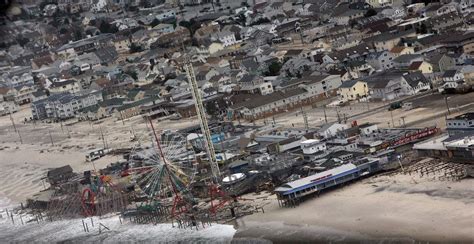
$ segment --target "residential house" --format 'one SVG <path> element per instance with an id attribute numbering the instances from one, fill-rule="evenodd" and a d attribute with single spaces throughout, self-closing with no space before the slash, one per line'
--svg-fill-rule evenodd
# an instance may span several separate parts
<path id="1" fill-rule="evenodd" d="M 391 52 L 387 51 L 383 51 L 379 52 L 371 53 L 366 60 L 368 64 L 372 66 L 375 70 L 381 71 L 391 69 L 395 66 L 393 60 L 396 56 Z"/>
<path id="2" fill-rule="evenodd" d="M 401 55 L 393 59 L 393 67 L 398 69 L 402 69 L 402 68 L 406 69 L 407 68 L 414 62 L 419 62 L 424 61 L 424 57 L 422 55 L 418 54 L 404 54 L 406 55 Z"/>
<path id="3" fill-rule="evenodd" d="M 46 55 L 44 56 L 32 59 L 31 61 L 31 65 L 32 69 L 36 70 L 46 66 L 48 66 L 54 63 L 53 57 L 50 55 Z"/>
<path id="4" fill-rule="evenodd" d="M 464 18 L 456 12 L 452 12 L 454 13 L 450 13 L 438 16 L 431 18 L 427 21 L 427 25 L 429 29 L 436 33 L 441 33 L 445 32 L 448 33 L 452 33 L 456 28 L 460 28 L 464 26 Z"/>
<path id="5" fill-rule="evenodd" d="M 442 91 L 448 91 L 454 89 L 456 89 L 460 87 L 460 85 L 464 83 L 464 74 L 460 71 L 462 70 L 455 69 L 451 69 L 453 70 L 449 70 L 445 71 L 442 77 L 443 83 L 444 83 L 439 90 Z"/>
<path id="6" fill-rule="evenodd" d="M 293 33 L 297 33 L 297 32 L 306 30 L 307 29 L 311 26 L 311 19 L 307 18 L 308 19 L 298 18 L 288 18 L 290 19 L 286 19 L 278 24 L 275 28 L 276 33 L 281 37 L 285 37 L 289 36 Z"/>
<path id="7" fill-rule="evenodd" d="M 218 32 L 211 35 L 211 40 L 217 41 L 217 40 L 222 43 L 224 47 L 226 47 L 231 46 L 237 43 L 234 33 L 229 31 L 220 31 L 222 32 Z"/>
<path id="8" fill-rule="evenodd" d="M 210 39 L 213 34 L 219 32 L 219 25 L 217 24 L 211 24 L 209 25 L 204 25 L 195 31 L 194 36 L 193 36 L 199 44 L 203 44 L 206 40 Z"/>
<path id="9" fill-rule="evenodd" d="M 125 103 L 121 106 L 114 109 L 113 116 L 118 120 L 122 120 L 130 118 L 138 115 L 142 113 L 142 107 L 156 104 L 158 99 L 160 98 L 154 97 L 147 97 L 145 98 L 137 101 L 126 103 Z"/>
<path id="10" fill-rule="evenodd" d="M 261 46 L 269 44 L 274 37 L 274 34 L 271 33 L 266 31 L 257 29 L 250 35 L 247 41 L 257 46 Z"/>
<path id="11" fill-rule="evenodd" d="M 376 99 L 384 101 L 388 100 L 392 100 L 397 98 L 403 96 L 411 94 L 413 89 L 411 87 L 405 80 L 403 77 L 403 72 L 395 70 L 391 70 L 378 73 L 369 77 L 364 78 L 364 80 L 367 84 L 369 88 L 369 92 L 372 99 Z"/>
<path id="12" fill-rule="evenodd" d="M 434 3 L 430 3 L 422 12 L 422 14 L 427 17 L 434 17 L 439 16 L 450 13 L 455 12 L 457 12 L 456 7 L 455 5 L 451 4 L 446 4 Z"/>
<path id="13" fill-rule="evenodd" d="M 301 106 L 308 105 L 321 100 L 320 94 L 313 94 L 303 88 L 291 88 L 293 89 L 288 89 L 277 91 L 267 95 L 251 94 L 244 95 L 245 99 L 231 105 L 228 112 L 232 115 L 233 118 L 243 118 L 247 120 L 253 120 L 270 116 L 279 113 L 287 111 L 291 109 L 300 108 Z"/>
<path id="14" fill-rule="evenodd" d="M 363 17 L 366 11 L 365 10 L 353 9 L 352 9 L 349 8 L 344 11 L 337 13 L 332 16 L 332 20 L 336 22 L 339 25 L 349 25 L 350 21 L 359 18 Z"/>
<path id="15" fill-rule="evenodd" d="M 13 88 L 16 90 L 15 101 L 16 103 L 20 105 L 24 104 L 29 103 L 32 101 L 32 93 L 36 90 L 35 86 L 31 85 L 23 85 Z"/>
<path id="16" fill-rule="evenodd" d="M 98 104 L 84 108 L 78 111 L 78 115 L 75 116 L 80 120 L 97 120 L 111 116 L 113 113 L 115 108 L 122 106 L 124 101 L 125 101 L 125 98 L 111 98 L 113 99 L 109 99 L 98 102 Z"/>
<path id="17" fill-rule="evenodd" d="M 255 75 L 250 74 L 246 74 L 239 80 L 238 85 L 238 90 L 239 92 L 248 93 L 257 93 L 263 95 L 267 95 L 273 93 L 273 87 L 271 83 L 267 82 L 264 81 L 263 77 Z"/>
<path id="18" fill-rule="evenodd" d="M 80 109 L 87 107 L 95 105 L 99 102 L 103 100 L 102 93 L 97 91 L 86 94 L 82 94 L 78 95 L 74 94 L 66 93 L 53 94 L 47 98 L 42 100 L 36 101 L 31 104 L 32 114 L 32 118 L 36 120 L 53 119 L 66 119 L 74 117 L 78 114 Z"/>
<path id="19" fill-rule="evenodd" d="M 465 83 L 471 85 L 471 88 L 474 84 L 474 66 L 472 65 L 466 65 L 461 68 L 462 75 L 463 73 Z"/>
<path id="20" fill-rule="evenodd" d="M 348 61 L 346 67 L 347 67 L 350 74 L 353 78 L 359 78 L 367 76 L 375 72 L 375 69 L 369 64 L 365 61 L 357 60 L 353 60 L 355 61 Z"/>
<path id="21" fill-rule="evenodd" d="M 106 34 L 102 34 L 90 37 L 76 41 L 68 43 L 64 45 L 57 49 L 56 49 L 55 53 L 59 56 L 68 58 L 69 57 L 80 55 L 84 53 L 91 52 L 95 50 L 99 47 L 107 46 L 112 44 L 114 34 L 107 33 Z"/>
<path id="22" fill-rule="evenodd" d="M 351 60 L 365 60 L 374 50 L 372 44 L 368 44 L 364 42 L 362 42 L 358 45 L 350 48 L 329 53 L 323 56 L 322 60 L 324 64 L 332 64 L 343 63 L 347 62 Z"/>
<path id="23" fill-rule="evenodd" d="M 380 8 L 384 7 L 391 6 L 393 2 L 393 0 L 365 0 L 365 2 L 369 4 L 374 8 Z"/>
<path id="24" fill-rule="evenodd" d="M 54 82 L 46 89 L 48 89 L 50 93 L 62 93 L 66 92 L 71 93 L 76 93 L 80 91 L 81 89 L 81 87 L 80 82 L 79 82 L 75 80 L 65 80 L 63 81 Z"/>
<path id="25" fill-rule="evenodd" d="M 401 42 L 402 38 L 412 37 L 416 36 L 416 32 L 413 30 L 408 30 L 406 31 L 402 31 L 388 32 L 384 33 L 371 37 L 365 39 L 364 41 L 368 43 L 373 43 L 374 46 L 377 52 L 378 51 L 390 50 L 397 46 Z"/>
<path id="26" fill-rule="evenodd" d="M 455 65 L 455 59 L 445 53 L 432 52 L 427 55 L 428 62 L 432 65 L 433 71 L 434 72 L 444 72 L 447 70 L 452 69 Z"/>
<path id="27" fill-rule="evenodd" d="M 45 91 L 40 89 L 35 91 L 31 94 L 32 101 L 30 102 L 33 102 L 41 100 L 47 98 L 47 95 Z"/>
<path id="28" fill-rule="evenodd" d="M 161 22 L 164 21 L 177 18 L 176 17 L 176 11 L 172 9 L 169 9 L 161 11 L 155 15 L 155 18 Z"/>
<path id="29" fill-rule="evenodd" d="M 278 89 L 280 90 L 285 89 L 289 89 L 298 87 L 306 89 L 311 95 L 315 96 L 315 99 L 323 99 L 332 96 L 336 96 L 338 87 L 342 84 L 342 81 L 340 75 L 334 75 L 324 74 L 322 75 L 312 75 L 300 78 L 301 79 L 295 79 L 291 80 L 281 83 Z"/>
<path id="30" fill-rule="evenodd" d="M 155 42 L 151 44 L 150 48 L 155 48 L 159 47 L 164 48 L 176 47 L 180 47 L 187 44 L 191 42 L 191 38 L 189 30 L 187 28 L 180 26 L 178 26 L 175 30 L 174 32 L 169 33 L 161 35 L 157 38 Z"/>
<path id="31" fill-rule="evenodd" d="M 173 24 L 167 24 L 161 23 L 152 28 L 156 31 L 161 35 L 162 34 L 170 33 L 174 31 L 174 27 Z"/>
<path id="32" fill-rule="evenodd" d="M 128 37 L 124 36 L 118 36 L 120 37 L 116 37 L 113 41 L 114 46 L 116 51 L 120 53 L 125 53 L 129 51 L 130 43 L 131 45 L 130 40 Z"/>
<path id="33" fill-rule="evenodd" d="M 425 77 L 421 71 L 414 71 L 416 72 L 411 72 L 403 75 L 403 79 L 404 79 L 411 89 L 408 89 L 406 93 L 408 95 L 413 95 L 423 91 L 426 91 L 431 89 L 431 84 L 429 80 Z"/>
<path id="34" fill-rule="evenodd" d="M 411 72 L 415 71 L 419 71 L 423 73 L 424 74 L 433 73 L 433 68 L 431 64 L 425 61 L 414 61 L 408 68 L 408 70 Z"/>
<path id="35" fill-rule="evenodd" d="M 397 57 L 401 55 L 410 54 L 414 54 L 414 52 L 415 52 L 413 47 L 401 46 L 394 46 L 389 52 L 395 57 Z"/>
<path id="36" fill-rule="evenodd" d="M 344 102 L 357 100 L 368 95 L 369 91 L 369 89 L 366 82 L 362 80 L 350 80 L 342 83 L 339 87 L 337 92 L 339 100 Z"/>
<path id="37" fill-rule="evenodd" d="M 0 116 L 4 116 L 7 115 L 11 113 L 15 113 L 15 112 L 19 111 L 19 107 L 17 103 L 12 101 L 1 101 L 0 99 Z"/>

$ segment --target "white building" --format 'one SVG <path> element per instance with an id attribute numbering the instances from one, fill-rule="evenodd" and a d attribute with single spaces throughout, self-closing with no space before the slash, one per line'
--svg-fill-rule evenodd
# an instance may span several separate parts
<path id="1" fill-rule="evenodd" d="M 360 133 L 365 136 L 369 136 L 374 133 L 378 132 L 378 126 L 375 124 L 368 123 L 359 126 Z"/>
<path id="2" fill-rule="evenodd" d="M 224 31 L 220 32 L 213 34 L 211 39 L 218 40 L 222 43 L 224 47 L 230 46 L 236 44 L 237 42 L 234 33 L 229 31 Z"/>
<path id="3" fill-rule="evenodd" d="M 326 151 L 327 147 L 326 148 L 326 143 L 316 139 L 309 139 L 311 140 L 306 140 L 301 142 L 300 144 L 304 154 L 313 154 Z"/>
<path id="4" fill-rule="evenodd" d="M 345 124 L 335 123 L 328 123 L 330 124 L 326 124 L 317 131 L 319 132 L 317 132 L 320 137 L 326 138 L 330 138 L 335 136 L 337 132 L 344 130 L 349 128 L 349 126 Z"/>
<path id="5" fill-rule="evenodd" d="M 12 101 L 0 101 L 0 116 L 3 116 L 12 113 L 17 112 L 19 109 L 19 105 Z"/>
<path id="6" fill-rule="evenodd" d="M 80 109 L 84 108 L 98 104 L 98 102 L 103 101 L 102 94 L 101 92 L 92 92 L 92 93 L 81 95 L 77 95 L 65 93 L 51 95 L 51 96 L 45 99 L 38 101 L 32 103 L 31 107 L 32 111 L 32 115 L 34 119 L 40 120 L 48 118 L 57 119 L 65 119 L 75 117 Z"/>

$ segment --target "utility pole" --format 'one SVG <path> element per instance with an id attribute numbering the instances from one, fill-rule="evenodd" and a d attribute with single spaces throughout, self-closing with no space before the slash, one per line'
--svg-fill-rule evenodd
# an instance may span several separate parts
<path id="1" fill-rule="evenodd" d="M 101 126 L 99 126 L 102 140 L 103 142 L 104 149 L 107 149 L 107 147 L 104 136 Z"/>
<path id="2" fill-rule="evenodd" d="M 368 87 L 366 84 L 365 88 L 366 98 L 367 111 L 370 111 L 369 104 L 369 99 L 368 94 L 369 96 L 368 91 Z"/>
<path id="3" fill-rule="evenodd" d="M 17 131 L 20 141 L 20 143 L 23 144 L 22 138 L 19 130 Z"/>
<path id="4" fill-rule="evenodd" d="M 449 97 L 447 96 L 444 97 L 446 107 L 449 115 L 451 114 L 448 102 Z"/>
<path id="5" fill-rule="evenodd" d="M 328 121 L 326 111 L 326 107 L 324 104 L 323 108 L 324 114 L 325 122 L 327 125 Z"/>
<path id="6" fill-rule="evenodd" d="M 337 106 L 336 109 L 338 123 L 341 123 L 341 119 L 338 108 Z"/>
<path id="7" fill-rule="evenodd" d="M 304 120 L 305 128 L 308 132 L 309 128 L 309 127 L 307 115 L 305 111 L 304 112 L 303 107 L 301 107 L 301 112 Z"/>
<path id="8" fill-rule="evenodd" d="M 123 125 L 125 125 L 122 113 L 122 111 L 120 111 L 120 117 Z"/>
<path id="9" fill-rule="evenodd" d="M 10 114 L 8 115 L 10 115 L 10 119 L 15 132 L 17 132 L 17 130 L 14 120 L 12 116 L 12 112 L 13 111 L 9 110 Z"/>
<path id="10" fill-rule="evenodd" d="M 50 138 L 51 144 L 53 147 L 54 145 L 53 138 L 51 132 L 51 130 L 48 130 Z"/>
<path id="11" fill-rule="evenodd" d="M 393 112 L 394 111 L 390 110 L 391 119 L 392 123 L 392 126 L 395 127 L 395 125 L 393 116 Z"/>

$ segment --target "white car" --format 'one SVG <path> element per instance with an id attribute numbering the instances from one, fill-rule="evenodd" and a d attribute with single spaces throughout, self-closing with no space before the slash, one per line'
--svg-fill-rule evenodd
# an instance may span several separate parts
<path id="1" fill-rule="evenodd" d="M 337 101 L 334 101 L 328 104 L 327 107 L 335 107 L 340 106 L 344 104 L 344 101 L 340 100 L 335 100 Z"/>

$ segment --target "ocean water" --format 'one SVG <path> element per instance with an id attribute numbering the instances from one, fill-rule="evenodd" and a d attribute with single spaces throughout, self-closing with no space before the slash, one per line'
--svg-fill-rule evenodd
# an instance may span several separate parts
<path id="1" fill-rule="evenodd" d="M 49 222 L 47 221 L 39 222 L 33 221 L 26 223 L 33 218 L 27 215 L 22 215 L 21 220 L 18 214 L 14 215 L 14 223 L 7 217 L 4 209 L 8 207 L 10 209 L 15 205 L 5 197 L 0 197 L 0 204 L 1 208 L 0 215 L 0 243 L 30 243 L 34 242 L 47 243 L 121 243 L 125 242 L 130 243 L 230 243 L 236 231 L 232 225 L 211 224 L 211 226 L 201 227 L 198 230 L 194 229 L 182 229 L 175 227 L 168 223 L 155 225 L 151 224 L 141 225 L 133 224 L 126 221 L 121 222 L 117 215 L 106 216 L 101 218 L 97 217 L 82 219 L 73 219 Z M 89 232 L 84 232 L 83 220 L 88 226 Z M 102 226 L 106 226 L 109 230 L 106 229 Z"/>

